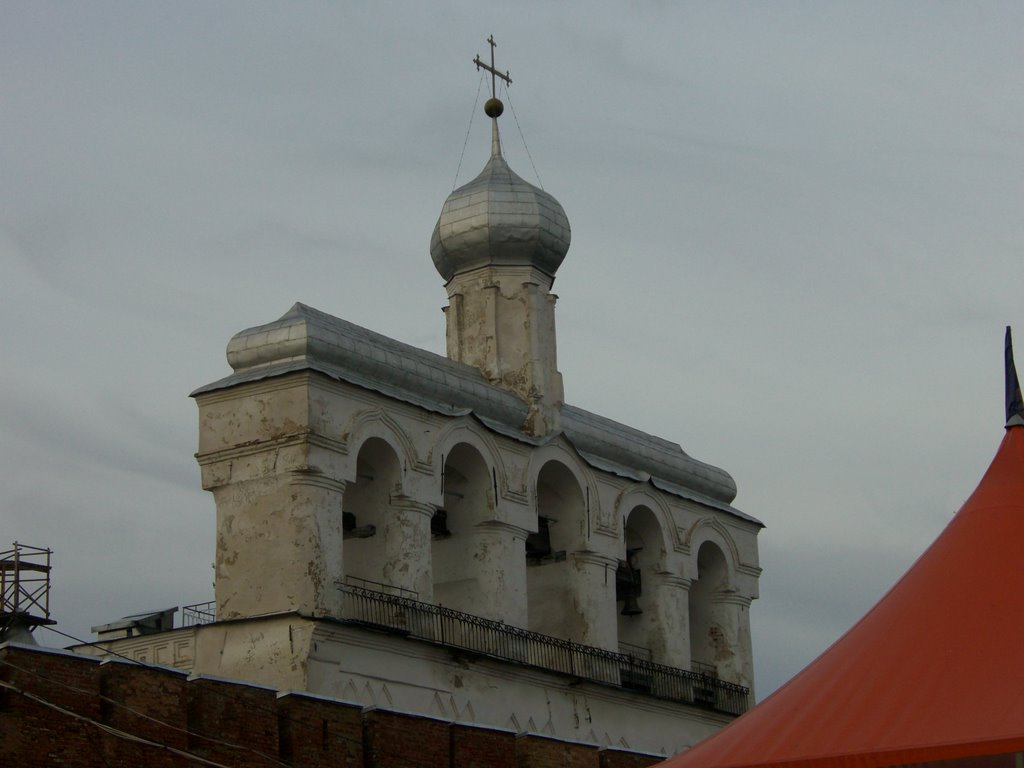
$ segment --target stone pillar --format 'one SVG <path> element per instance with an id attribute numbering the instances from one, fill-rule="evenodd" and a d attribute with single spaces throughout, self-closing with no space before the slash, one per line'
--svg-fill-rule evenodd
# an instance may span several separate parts
<path id="1" fill-rule="evenodd" d="M 691 661 L 689 615 L 689 591 L 692 580 L 670 573 L 652 573 L 645 579 L 644 590 L 643 611 L 652 613 L 649 638 L 653 661 L 685 670 L 690 670 Z"/>
<path id="2" fill-rule="evenodd" d="M 433 602 L 430 520 L 435 510 L 435 505 L 418 501 L 405 496 L 394 496 L 383 522 L 384 550 L 384 561 L 382 571 L 383 581 L 389 585 L 416 592 L 421 602 Z"/>
<path id="3" fill-rule="evenodd" d="M 498 521 L 486 521 L 476 525 L 473 531 L 475 542 L 474 563 L 473 567 L 482 599 L 473 612 L 481 616 L 523 628 L 528 628 L 526 568 L 525 557 L 525 542 L 528 532 L 522 528 Z"/>
<path id="4" fill-rule="evenodd" d="M 298 468 L 269 476 L 238 480 L 206 487 L 213 492 L 217 509 L 217 532 L 215 586 L 218 620 L 231 619 L 291 611 L 321 616 L 342 616 L 342 596 L 336 584 L 343 576 L 341 507 L 345 484 L 320 473 Z"/>
<path id="5" fill-rule="evenodd" d="M 592 551 L 577 551 L 569 555 L 570 592 L 573 612 L 579 617 L 579 626 L 573 628 L 572 640 L 584 644 L 618 652 L 618 631 L 615 594 L 615 579 L 618 559 Z"/>
<path id="6" fill-rule="evenodd" d="M 295 508 L 306 508 L 314 539 L 310 544 L 311 550 L 306 572 L 310 580 L 309 613 L 318 616 L 341 617 L 343 613 L 343 595 L 338 587 L 344 576 L 343 551 L 343 519 L 341 513 L 345 482 L 320 475 L 294 471 L 290 476 Z M 295 541 L 302 540 L 296 535 Z"/>
<path id="7" fill-rule="evenodd" d="M 720 678 L 748 687 L 753 691 L 752 647 L 750 630 L 749 609 L 751 598 L 732 591 L 722 591 L 712 595 L 711 606 L 711 623 L 712 643 L 714 647 L 714 660 Z"/>

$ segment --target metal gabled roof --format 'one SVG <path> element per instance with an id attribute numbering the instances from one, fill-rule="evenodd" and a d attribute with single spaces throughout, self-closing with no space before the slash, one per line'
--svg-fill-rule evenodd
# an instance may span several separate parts
<path id="1" fill-rule="evenodd" d="M 588 464 L 599 470 L 651 484 L 662 491 L 724 511 L 760 526 L 759 521 L 730 506 L 737 489 L 728 472 L 688 456 L 679 445 L 571 405 L 561 406 L 561 433 L 536 438 L 522 430 L 528 414 L 528 404 L 512 392 L 489 383 L 476 368 L 403 343 L 297 302 L 288 312 L 277 321 L 244 330 L 233 337 L 226 352 L 233 374 L 191 392 L 193 397 L 302 370 L 312 370 L 341 381 L 447 416 L 474 415 L 485 427 L 501 435 L 533 445 L 545 444 L 562 435 Z"/>

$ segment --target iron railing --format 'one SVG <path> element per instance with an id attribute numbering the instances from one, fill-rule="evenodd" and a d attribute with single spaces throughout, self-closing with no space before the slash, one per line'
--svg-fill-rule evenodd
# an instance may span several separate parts
<path id="1" fill-rule="evenodd" d="M 691 669 L 696 673 L 716 678 L 718 675 L 716 665 L 696 660 L 691 660 Z"/>
<path id="2" fill-rule="evenodd" d="M 651 649 L 641 646 L 620 641 L 619 644 L 619 652 L 624 655 L 650 661 L 654 658 Z"/>
<path id="3" fill-rule="evenodd" d="M 343 584 L 348 586 L 357 587 L 370 592 L 397 596 L 414 600 L 418 600 L 419 594 L 417 591 L 381 582 L 354 576 L 346 576 Z"/>
<path id="4" fill-rule="evenodd" d="M 740 715 L 749 707 L 749 688 L 717 678 L 715 666 L 694 661 L 692 672 L 652 662 L 650 649 L 621 642 L 619 653 L 556 638 L 415 599 L 415 592 L 390 587 L 387 592 L 372 588 L 386 585 L 350 578 L 340 588 L 344 596 L 343 621 L 385 630 L 469 652 L 569 675 L 576 678 L 642 692 L 661 698 L 692 704 L 730 714 Z M 182 607 L 182 627 L 213 623 L 216 618 L 216 603 L 212 601 Z"/>
<path id="5" fill-rule="evenodd" d="M 199 603 L 182 607 L 182 614 L 181 627 L 198 626 L 215 622 L 216 618 L 216 601 L 207 601 L 209 602 Z"/>
<path id="6" fill-rule="evenodd" d="M 748 707 L 749 688 L 710 676 L 659 664 L 635 654 L 618 653 L 549 636 L 407 597 L 384 593 L 351 584 L 341 584 L 344 597 L 343 621 L 399 632 L 404 635 L 473 653 L 562 673 L 576 678 L 643 692 L 657 697 L 704 707 L 729 714 L 741 715 Z"/>

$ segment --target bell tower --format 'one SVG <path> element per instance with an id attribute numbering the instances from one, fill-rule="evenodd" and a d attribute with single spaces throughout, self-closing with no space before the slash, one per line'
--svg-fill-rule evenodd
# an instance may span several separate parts
<path id="1" fill-rule="evenodd" d="M 662 755 L 692 744 L 746 709 L 752 684 L 748 604 L 757 596 L 757 533 L 762 524 L 731 506 L 737 487 L 726 471 L 692 458 L 677 444 L 566 403 L 556 357 L 554 278 L 571 244 L 568 218 L 555 197 L 515 175 L 503 156 L 498 120 L 505 109 L 493 91 L 484 108 L 491 121 L 491 154 L 478 176 L 446 197 L 431 239 L 430 254 L 448 292 L 446 357 L 408 345 L 300 303 L 276 320 L 243 330 L 228 343 L 229 375 L 197 390 L 201 479 L 216 501 L 216 620 L 193 631 L 192 671 L 332 697 L 463 725 Z M 495 69 L 476 59 L 495 85 L 511 78 Z"/>
<path id="2" fill-rule="evenodd" d="M 550 291 L 557 271 L 570 245 L 570 226 L 564 210 L 553 196 L 515 175 L 503 157 L 498 122 L 504 108 L 494 91 L 498 78 L 510 84 L 510 76 L 494 69 L 494 41 L 491 37 L 491 65 L 476 57 L 474 63 L 491 74 L 491 96 L 483 109 L 492 122 L 491 158 L 477 177 L 451 193 L 444 204 L 429 246 L 435 267 L 445 281 L 450 303 L 445 309 L 447 328 L 447 357 L 477 367 L 491 383 L 513 392 L 528 402 L 529 412 L 523 430 L 537 437 L 559 431 L 559 413 L 564 397 L 561 375 L 557 369 L 554 310 L 557 297 Z"/>

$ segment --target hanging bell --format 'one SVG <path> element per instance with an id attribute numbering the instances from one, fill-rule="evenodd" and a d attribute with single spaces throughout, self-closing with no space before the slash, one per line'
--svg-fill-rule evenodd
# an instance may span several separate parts
<path id="1" fill-rule="evenodd" d="M 623 608 L 620 615 L 627 616 L 634 616 L 642 614 L 643 612 L 639 605 L 635 591 L 631 590 L 625 595 Z"/>

